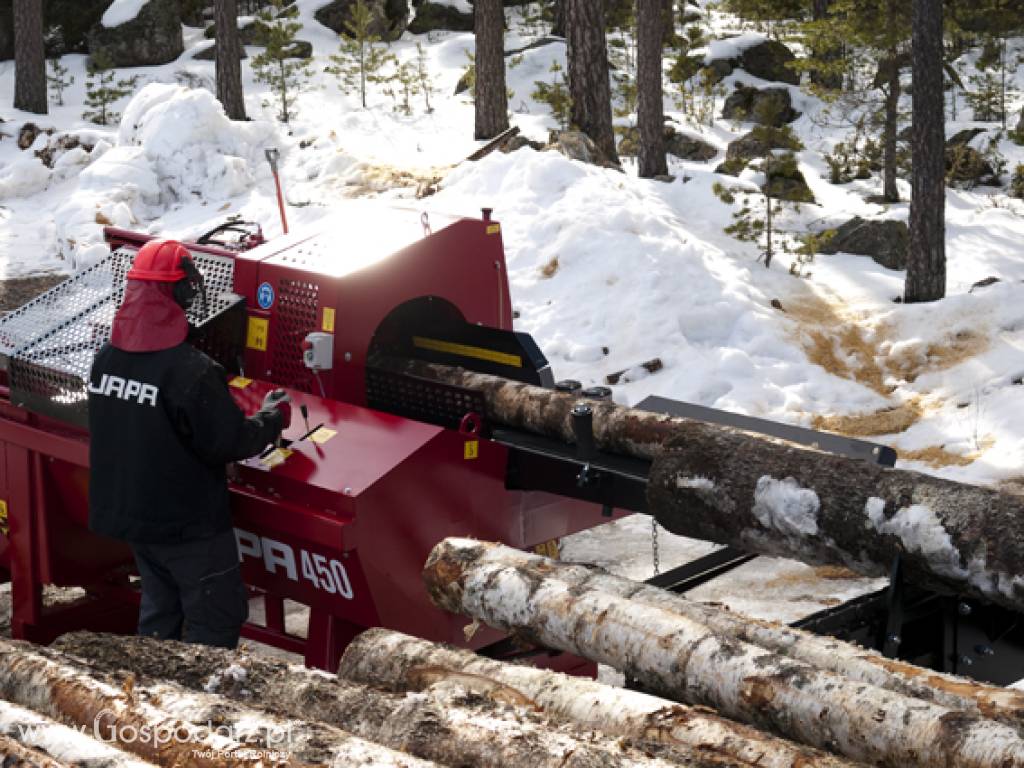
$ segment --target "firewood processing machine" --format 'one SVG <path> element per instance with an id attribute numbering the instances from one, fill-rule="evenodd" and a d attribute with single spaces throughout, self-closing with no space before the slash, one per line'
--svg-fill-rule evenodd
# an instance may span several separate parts
<path id="1" fill-rule="evenodd" d="M 383 360 L 417 360 L 469 369 L 599 400 L 612 392 L 556 379 L 532 337 L 515 331 L 500 225 L 486 208 L 481 218 L 433 219 L 417 211 L 355 204 L 314 229 L 265 242 L 258 227 L 233 222 L 188 244 L 206 283 L 208 301 L 190 310 L 194 342 L 225 367 L 236 403 L 251 414 L 272 387 L 289 391 L 297 414 L 281 445 L 229 469 L 237 540 L 246 583 L 263 605 L 262 617 L 245 625 L 243 636 L 303 655 L 308 665 L 332 670 L 346 644 L 365 627 L 384 626 L 429 639 L 467 646 L 499 658 L 537 653 L 543 664 L 586 674 L 590 665 L 511 642 L 486 627 L 467 638 L 463 620 L 431 606 L 419 575 L 430 548 L 447 536 L 469 536 L 530 549 L 632 512 L 646 512 L 644 461 L 594 451 L 587 418 L 580 417 L 574 446 L 485 422 L 480 394 L 378 365 Z M 85 384 L 93 354 L 106 341 L 135 250 L 152 236 L 108 227 L 110 255 L 0 320 L 0 581 L 11 581 L 13 636 L 44 643 L 71 629 L 133 633 L 139 600 L 128 547 L 87 531 L 88 444 Z M 799 626 L 863 643 L 919 664 L 1001 683 L 1024 677 L 1024 638 L 1017 613 L 981 602 L 925 591 L 901 579 L 897 561 L 889 588 L 807 618 Z M 896 457 L 890 448 L 652 396 L 636 408 L 728 425 L 892 467 Z M 751 559 L 754 555 L 727 548 L 652 578 L 651 583 L 683 593 Z M 286 627 L 286 600 L 309 606 L 308 631 L 304 637 Z M 83 587 L 85 596 L 70 603 L 46 604 L 44 586 Z"/>

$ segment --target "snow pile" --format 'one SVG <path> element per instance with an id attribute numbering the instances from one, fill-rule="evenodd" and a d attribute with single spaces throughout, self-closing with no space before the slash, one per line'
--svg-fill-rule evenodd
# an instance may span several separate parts
<path id="1" fill-rule="evenodd" d="M 57 212 L 57 231 L 62 250 L 76 268 L 86 266 L 101 254 L 102 225 L 131 227 L 158 216 L 168 207 L 198 199 L 214 201 L 236 196 L 252 187 L 264 147 L 274 142 L 275 129 L 267 123 L 240 123 L 229 121 L 213 94 L 201 89 L 189 90 L 176 85 L 153 83 L 142 89 L 127 106 L 113 147 L 95 147 L 92 164 L 79 175 L 78 187 Z"/>
<path id="2" fill-rule="evenodd" d="M 37 158 L 29 153 L 4 167 L 0 167 L 0 201 L 11 198 L 28 197 L 46 189 L 50 181 L 51 171 Z"/>
<path id="3" fill-rule="evenodd" d="M 803 488 L 791 477 L 780 480 L 767 476 L 763 476 L 757 481 L 752 512 L 760 524 L 766 528 L 773 528 L 785 534 L 797 537 L 814 536 L 818 533 L 817 516 L 820 509 L 820 499 L 813 490 Z"/>
<path id="4" fill-rule="evenodd" d="M 149 0 L 115 0 L 104 13 L 101 19 L 101 24 L 103 27 L 110 28 L 116 27 L 131 21 L 137 17 L 139 13 Z"/>

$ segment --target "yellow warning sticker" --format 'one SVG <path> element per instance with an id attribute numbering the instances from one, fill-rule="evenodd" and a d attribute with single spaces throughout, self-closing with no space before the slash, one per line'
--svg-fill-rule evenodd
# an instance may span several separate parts
<path id="1" fill-rule="evenodd" d="M 335 309 L 331 307 L 324 307 L 323 311 L 322 332 L 333 333 L 335 329 Z"/>
<path id="2" fill-rule="evenodd" d="M 313 442 L 322 445 L 326 443 L 337 435 L 337 431 L 321 427 L 308 437 Z"/>
<path id="3" fill-rule="evenodd" d="M 284 463 L 293 453 L 291 450 L 283 448 L 277 448 L 259 461 L 268 468 L 272 468 Z"/>
<path id="4" fill-rule="evenodd" d="M 265 318 L 250 317 L 248 321 L 247 338 L 246 344 L 247 348 L 259 351 L 267 351 L 269 321 Z"/>
<path id="5" fill-rule="evenodd" d="M 229 382 L 229 386 L 240 389 L 244 389 L 251 385 L 253 380 L 251 379 L 240 376 L 234 376 Z"/>
<path id="6" fill-rule="evenodd" d="M 479 441 L 475 440 L 465 441 L 464 448 L 464 460 L 470 460 L 477 459 L 479 455 Z"/>
<path id="7" fill-rule="evenodd" d="M 560 555 L 559 539 L 552 539 L 535 546 L 532 550 L 537 554 L 552 559 L 559 559 Z"/>
<path id="8" fill-rule="evenodd" d="M 501 224 L 492 224 L 487 227 L 486 232 L 489 235 L 497 234 L 501 232 Z"/>
<path id="9" fill-rule="evenodd" d="M 7 536 L 9 531 L 8 518 L 8 511 L 7 502 L 3 500 L 0 500 L 0 534 Z"/>

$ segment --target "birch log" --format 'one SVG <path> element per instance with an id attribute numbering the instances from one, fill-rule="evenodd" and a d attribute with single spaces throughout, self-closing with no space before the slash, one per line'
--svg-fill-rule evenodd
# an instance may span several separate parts
<path id="1" fill-rule="evenodd" d="M 43 752 L 27 746 L 8 736 L 0 735 L 0 765 L 4 768 L 74 768 L 67 763 L 56 761 Z"/>
<path id="2" fill-rule="evenodd" d="M 338 725 L 362 737 L 446 765 L 470 765 L 482 768 L 619 768 L 668 768 L 679 763 L 697 768 L 746 768 L 750 763 L 723 756 L 712 750 L 666 749 L 663 760 L 627 746 L 611 737 L 555 723 L 521 707 L 527 701 L 493 701 L 459 692 L 440 701 L 435 696 L 389 694 L 274 659 L 171 642 L 155 642 L 146 638 L 118 638 L 77 632 L 59 639 L 56 647 L 79 658 L 96 674 L 113 673 L 123 678 L 127 669 L 140 677 L 140 683 L 178 717 L 202 718 L 202 706 L 216 708 L 224 696 L 254 707 L 261 701 L 292 717 Z M 170 698 L 169 689 L 151 686 L 150 678 L 177 682 L 194 690 L 211 690 L 223 695 L 204 703 L 200 695 Z"/>
<path id="3" fill-rule="evenodd" d="M 953 482 L 910 471 L 886 469 L 872 463 L 826 453 L 720 425 L 644 412 L 606 402 L 589 402 L 593 409 L 594 438 L 600 450 L 653 460 L 648 489 L 648 510 L 671 532 L 730 545 L 752 552 L 794 558 L 810 563 L 839 564 L 870 576 L 887 575 L 896 554 L 902 554 L 906 578 L 932 589 L 984 598 L 1024 612 L 1024 497 Z M 392 363 L 401 372 L 477 391 L 483 395 L 488 421 L 574 442 L 570 409 L 581 401 L 576 396 L 451 367 L 416 362 Z"/>
<path id="4" fill-rule="evenodd" d="M 86 765 L 90 768 L 152 768 L 153 764 L 133 757 L 127 753 L 95 739 L 77 729 L 73 729 L 30 710 L 4 701 L 0 701 L 0 736 L 16 741 L 27 747 L 41 751 L 53 759 L 77 765 Z"/>
<path id="5" fill-rule="evenodd" d="M 504 631 L 515 632 L 535 642 L 615 667 L 638 680 L 651 691 L 689 703 L 708 705 L 725 715 L 815 747 L 836 751 L 852 759 L 895 768 L 937 766 L 948 768 L 1024 768 L 1024 742 L 1014 730 L 1000 723 L 860 683 L 716 633 L 691 619 L 595 590 L 576 590 L 557 578 L 559 563 L 544 559 L 517 567 L 507 564 L 506 546 L 449 538 L 433 549 L 423 574 L 431 599 L 441 608 L 468 615 Z"/>
<path id="6" fill-rule="evenodd" d="M 292 768 L 324 764 L 302 762 L 281 751 L 256 748 L 227 737 L 209 728 L 199 728 L 134 695 L 130 683 L 119 689 L 91 677 L 76 664 L 54 658 L 52 653 L 13 641 L 0 641 L 0 697 L 66 723 L 90 729 L 95 738 L 116 745 L 157 765 L 172 768 L 188 765 L 192 768 Z M 394 766 L 424 768 L 430 765 L 352 737 L 349 752 L 330 764 L 339 766 Z"/>
<path id="7" fill-rule="evenodd" d="M 421 691 L 447 681 L 498 700 L 526 701 L 551 716 L 614 735 L 711 750 L 763 768 L 850 768 L 853 764 L 841 758 L 779 738 L 732 721 L 701 708 L 691 708 L 653 696 L 547 670 L 497 661 L 385 629 L 368 629 L 346 647 L 339 669 L 339 677 L 396 691 Z"/>
<path id="8" fill-rule="evenodd" d="M 971 712 L 1006 723 L 1024 735 L 1024 691 L 989 685 L 915 666 L 831 637 L 825 637 L 777 623 L 735 613 L 716 605 L 703 604 L 665 590 L 610 574 L 598 567 L 561 563 L 554 577 L 576 590 L 592 590 L 628 599 L 635 603 L 660 608 L 707 626 L 713 632 L 761 647 L 822 669 L 834 672 L 846 678 L 935 703 L 948 708 Z M 501 561 L 513 567 L 524 565 L 543 567 L 543 557 L 509 548 L 503 548 L 487 554 L 489 562 Z"/>

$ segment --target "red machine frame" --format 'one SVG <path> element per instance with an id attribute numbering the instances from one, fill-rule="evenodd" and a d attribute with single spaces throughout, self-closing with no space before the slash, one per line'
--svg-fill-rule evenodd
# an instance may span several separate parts
<path id="1" fill-rule="evenodd" d="M 358 214 L 317 234 L 294 235 L 241 254 L 213 246 L 194 246 L 196 250 L 235 258 L 234 290 L 246 300 L 248 318 L 243 373 L 232 380 L 232 392 L 243 410 L 254 412 L 267 389 L 283 385 L 307 412 L 316 437 L 291 444 L 286 460 L 276 453 L 237 464 L 231 470 L 231 495 L 244 576 L 254 593 L 264 596 L 265 623 L 245 625 L 244 636 L 303 655 L 308 665 L 333 670 L 346 643 L 365 627 L 386 626 L 430 639 L 480 648 L 500 637 L 488 629 L 465 641 L 462 620 L 431 607 L 420 582 L 420 569 L 432 545 L 449 535 L 499 540 L 525 548 L 607 521 L 599 506 L 540 493 L 505 490 L 508 449 L 480 438 L 471 428 L 447 429 L 366 408 L 366 365 L 378 332 L 397 309 L 418 301 L 458 312 L 467 324 L 510 330 L 512 317 L 500 226 L 489 218 L 458 220 L 431 235 L 415 213 L 396 211 L 396 222 L 421 228 L 404 248 L 358 264 L 332 263 L 327 256 L 344 253 L 346 228 L 358 225 Z M 134 632 L 138 600 L 127 546 L 92 534 L 87 529 L 88 433 L 12 404 L 7 388 L 0 389 L 0 500 L 4 501 L 9 532 L 0 534 L 0 579 L 6 570 L 12 583 L 13 636 L 44 643 L 71 629 Z M 315 376 L 301 364 L 302 341 L 310 331 L 333 334 L 334 365 Z M 43 589 L 46 584 L 85 587 L 88 597 L 71 605 L 44 606 Z M 307 638 L 292 635 L 285 628 L 285 599 L 310 606 Z M 112 247 L 138 246 L 149 237 L 111 228 L 107 234 Z M 294 440 L 308 430 L 297 417 L 285 436 Z M 563 658 L 558 666 L 588 671 L 578 660 Z"/>

